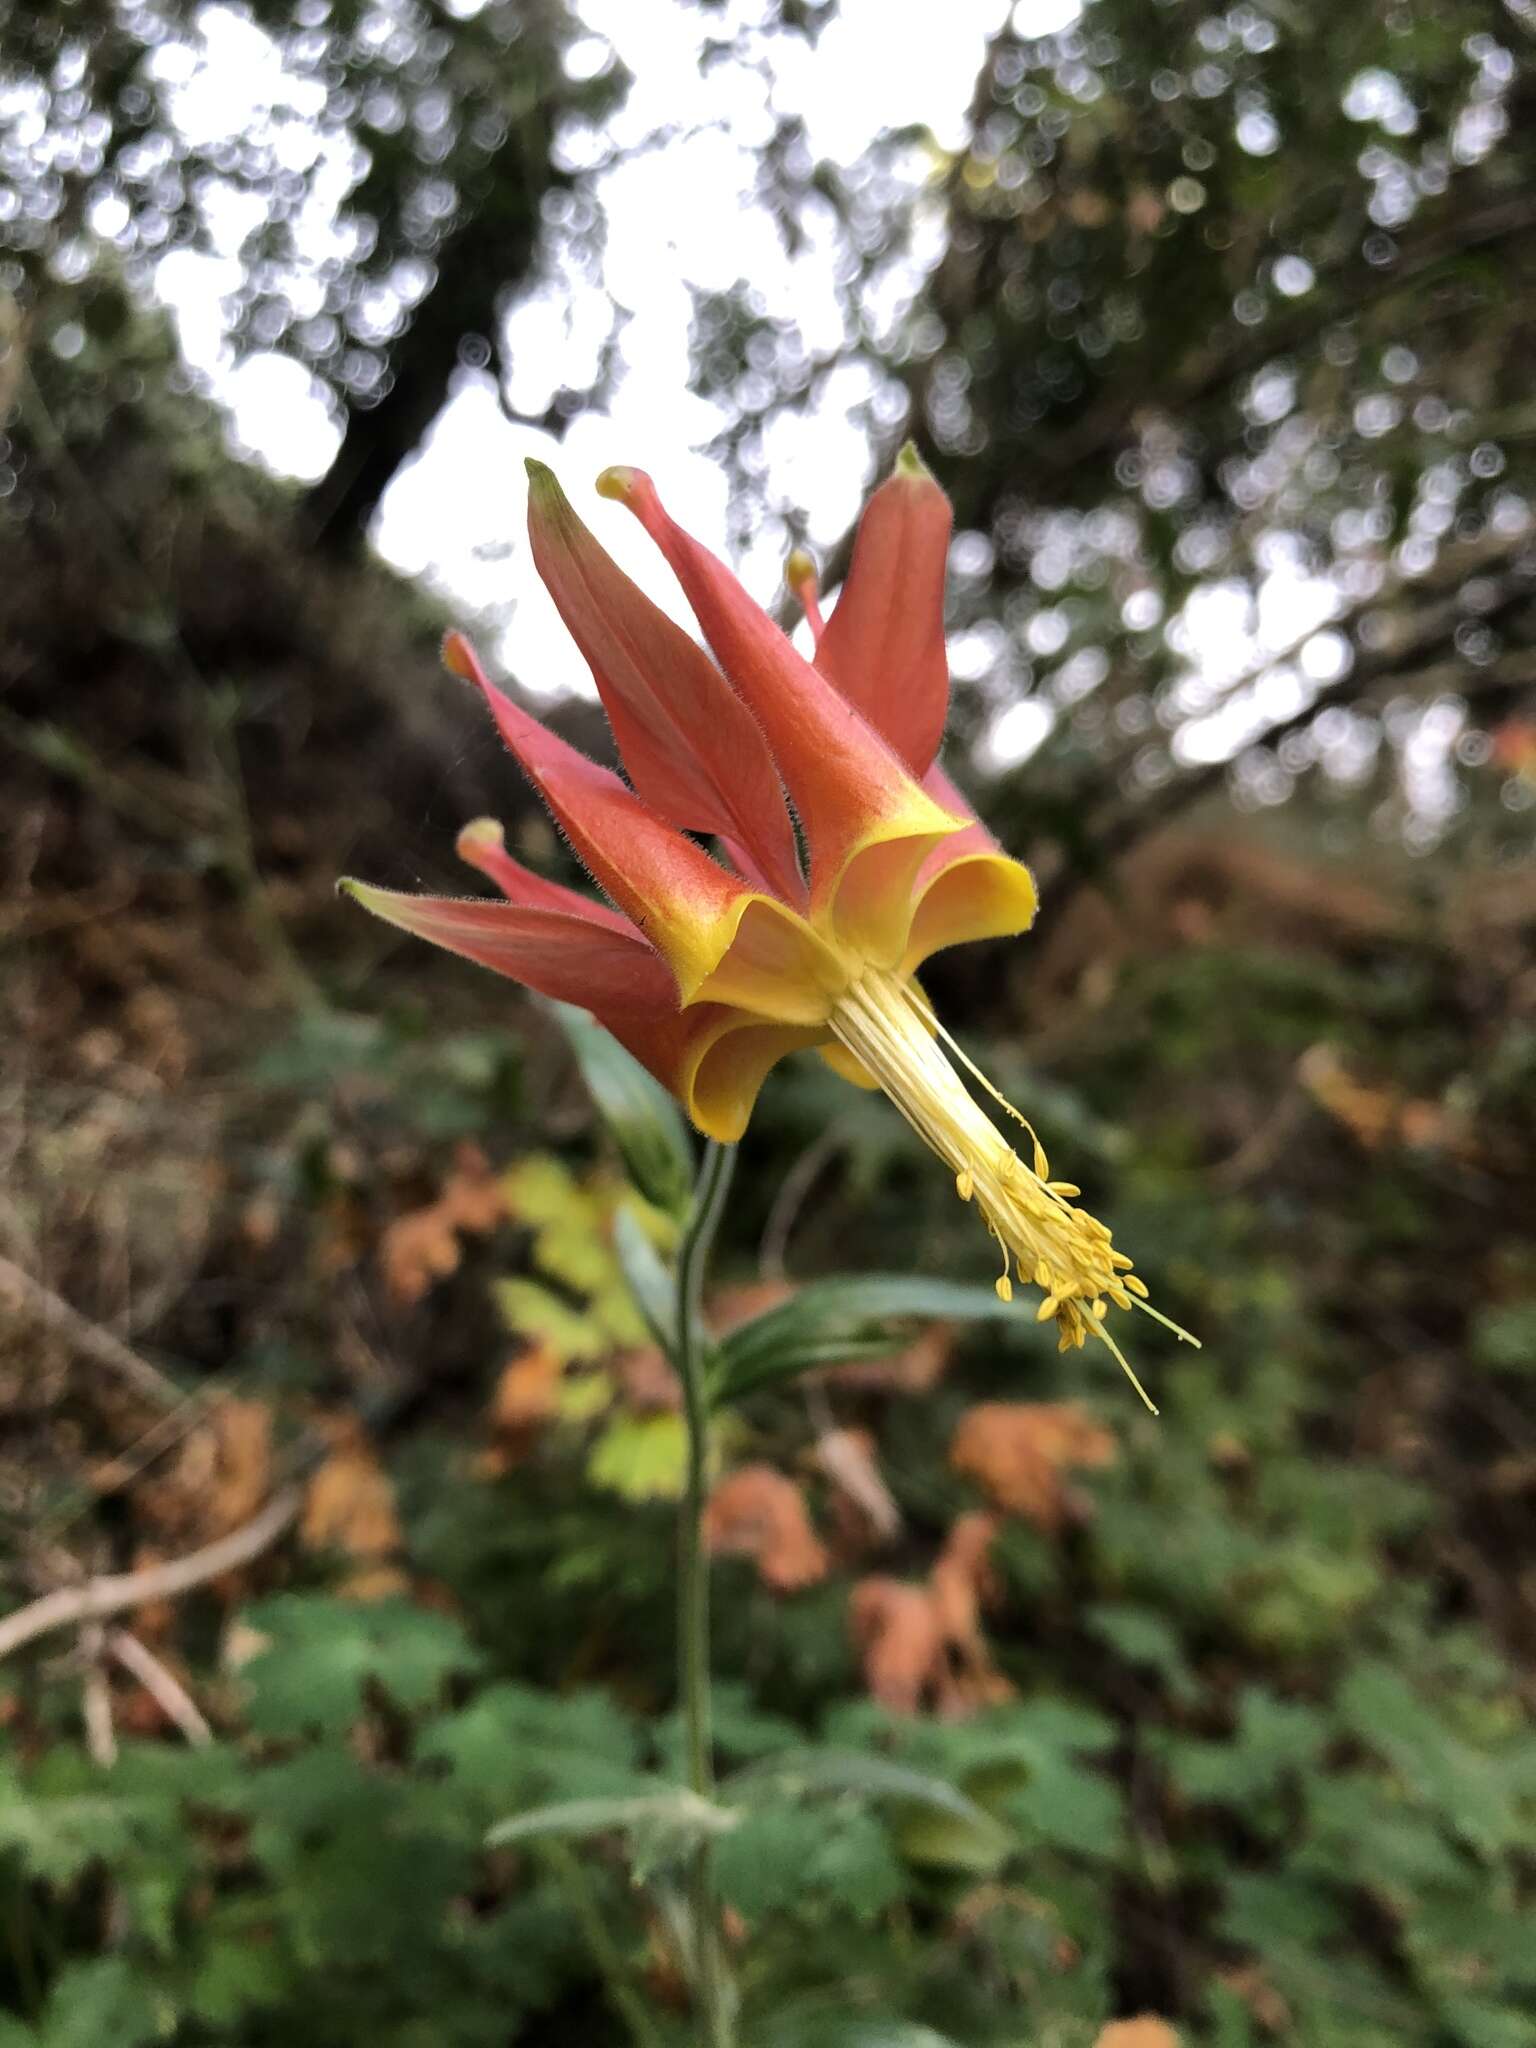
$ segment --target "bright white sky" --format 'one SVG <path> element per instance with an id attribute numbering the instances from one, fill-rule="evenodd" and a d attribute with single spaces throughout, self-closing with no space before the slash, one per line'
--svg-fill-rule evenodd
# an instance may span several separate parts
<path id="1" fill-rule="evenodd" d="M 805 115 L 813 152 L 849 164 L 885 128 L 924 120 L 941 146 L 957 146 L 987 38 L 1007 15 L 1006 0 L 946 0 L 943 35 L 892 35 L 892 0 L 846 0 L 816 48 L 783 38 L 769 104 L 760 78 L 726 65 L 700 77 L 700 39 L 723 36 L 748 6 L 709 16 L 670 0 L 581 0 L 593 40 L 572 50 L 573 64 L 601 64 L 609 45 L 635 81 L 605 140 L 623 150 L 662 128 L 680 131 L 665 148 L 634 156 L 602 179 L 608 287 L 633 313 L 622 342 L 624 375 L 608 412 L 583 414 L 559 442 L 504 417 L 490 374 L 462 373 L 421 454 L 388 490 L 374 533 L 380 552 L 404 573 L 426 579 L 471 615 L 516 610 L 496 655 L 532 693 L 591 692 L 590 678 L 531 570 L 524 530 L 526 454 L 549 461 L 617 559 L 660 601 L 686 618 L 676 587 L 630 516 L 591 493 L 597 471 L 618 461 L 650 469 L 682 522 L 719 544 L 725 528 L 726 481 L 697 447 L 720 427 L 721 414 L 688 392 L 689 285 L 724 290 L 745 276 L 765 296 L 770 312 L 793 316 L 812 349 L 834 346 L 841 335 L 825 249 L 788 259 L 766 214 L 750 203 L 753 157 L 779 108 Z M 176 310 L 186 351 L 231 413 L 235 439 L 279 473 L 308 481 L 325 472 L 336 446 L 336 429 L 308 375 L 292 358 L 266 352 L 234 366 L 217 301 L 236 279 L 235 249 L 247 223 L 231 219 L 224 259 L 177 254 L 160 266 L 160 289 Z M 845 411 L 865 390 L 834 379 L 816 416 L 784 421 L 771 442 L 771 487 L 807 515 L 812 537 L 830 545 L 850 519 L 868 482 L 869 447 Z M 172 57 L 179 123 L 190 133 L 229 133 L 287 90 L 270 44 L 246 22 L 216 6 L 204 11 L 205 50 Z M 580 382 L 606 329 L 606 308 L 581 298 L 551 292 L 517 309 L 502 340 L 513 407 L 540 410 L 561 382 Z M 1076 19 L 1079 0 L 1019 0 L 1018 17 L 1037 16 L 1042 34 Z M 750 560 L 738 566 L 764 599 L 776 592 L 780 563 Z M 915 150 L 909 174 L 920 185 L 932 162 Z"/>
<path id="2" fill-rule="evenodd" d="M 957 147 L 987 38 L 1009 14 L 1007 0 L 944 0 L 942 33 L 891 33 L 896 0 L 846 0 L 816 47 L 780 38 L 772 83 L 730 65 L 699 75 L 699 41 L 757 17 L 749 0 L 707 17 L 672 0 L 578 0 L 592 36 L 572 49 L 572 66 L 600 67 L 611 49 L 635 81 L 604 142 L 625 149 L 661 128 L 679 131 L 666 147 L 630 156 L 601 179 L 608 287 L 633 314 L 622 339 L 624 373 L 608 410 L 578 417 L 561 444 L 505 418 L 489 373 L 462 372 L 421 453 L 389 488 L 373 536 L 384 558 L 461 607 L 467 625 L 491 614 L 504 630 L 482 633 L 488 655 L 532 694 L 591 693 L 590 677 L 532 571 L 526 541 L 524 455 L 546 459 L 615 557 L 655 598 L 691 626 L 679 592 L 635 521 L 591 492 L 596 472 L 617 461 L 650 469 L 678 518 L 716 546 L 725 535 L 726 481 L 700 448 L 721 423 L 721 414 L 688 391 L 689 285 L 723 290 L 744 277 L 819 350 L 842 335 L 827 246 L 787 257 L 767 216 L 750 201 L 754 156 L 778 110 L 802 114 L 816 155 L 851 164 L 882 130 L 924 121 L 941 149 Z M 1239 753 L 1251 732 L 1327 680 L 1331 635 L 1227 697 L 1224 688 L 1324 623 L 1339 599 L 1333 585 L 1307 575 L 1280 550 L 1262 589 L 1257 618 L 1240 589 L 1215 585 L 1172 626 L 1211 708 L 1179 731 L 1183 759 L 1223 759 Z M 231 413 L 235 440 L 279 473 L 306 480 L 322 475 L 336 447 L 336 428 L 308 374 L 292 358 L 265 352 L 235 365 L 218 299 L 238 278 L 237 248 L 250 223 L 234 216 L 222 224 L 223 256 L 172 255 L 160 265 L 159 288 L 178 314 L 185 350 Z M 844 529 L 870 482 L 867 439 L 846 417 L 867 388 L 852 371 L 829 382 L 817 411 L 779 421 L 768 442 L 770 495 L 804 513 L 813 544 L 829 546 Z M 302 84 L 284 77 L 271 44 L 247 21 L 216 4 L 203 11 L 204 49 L 163 52 L 162 81 L 175 90 L 177 120 L 190 135 L 234 132 L 275 102 L 303 115 Z M 501 364 L 515 409 L 539 411 L 557 386 L 589 375 L 608 314 L 578 282 L 569 297 L 556 288 L 516 309 L 502 338 Z M 998 711 L 984 751 L 999 765 L 1028 758 L 1049 734 L 1055 713 L 1035 696 Z M 1016 0 L 1011 19 L 1022 33 L 1045 35 L 1069 26 L 1091 0 Z M 351 172 L 342 160 L 322 163 L 312 240 L 322 247 Z M 764 602 L 778 595 L 781 562 L 759 551 L 737 565 Z M 918 191 L 932 170 L 932 155 L 915 149 L 906 171 Z M 919 264 L 938 256 L 937 219 Z"/>

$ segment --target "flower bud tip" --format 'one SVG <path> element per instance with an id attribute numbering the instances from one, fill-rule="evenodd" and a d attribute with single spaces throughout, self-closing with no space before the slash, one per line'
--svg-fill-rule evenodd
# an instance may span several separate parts
<path id="1" fill-rule="evenodd" d="M 466 823 L 461 829 L 456 839 L 456 851 L 459 857 L 473 864 L 475 857 L 488 851 L 498 851 L 504 847 L 505 837 L 503 827 L 495 818 L 480 817 Z"/>
<path id="2" fill-rule="evenodd" d="M 935 482 L 932 474 L 913 441 L 908 440 L 899 451 L 895 464 L 895 472 L 908 479 Z"/>
<path id="3" fill-rule="evenodd" d="M 479 661 L 468 638 L 459 629 L 450 629 L 445 635 L 442 643 L 441 658 L 448 671 L 464 681 L 479 682 L 482 678 Z"/>
<path id="4" fill-rule="evenodd" d="M 642 481 L 643 473 L 629 466 L 619 465 L 605 468 L 596 479 L 596 489 L 599 495 L 628 505 L 636 494 Z"/>

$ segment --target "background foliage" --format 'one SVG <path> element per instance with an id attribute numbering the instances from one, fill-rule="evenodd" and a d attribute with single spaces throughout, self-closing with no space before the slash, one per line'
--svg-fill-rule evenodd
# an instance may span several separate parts
<path id="1" fill-rule="evenodd" d="M 981 803 L 1046 884 L 1036 936 L 935 963 L 931 989 L 1206 1349 L 1140 1346 L 1159 1421 L 1097 1365 L 1059 1360 L 1027 1318 L 962 1321 L 953 1285 L 990 1279 L 984 1241 L 895 1117 L 807 1064 L 781 1071 L 746 1144 L 714 1304 L 721 1328 L 832 1272 L 897 1269 L 937 1288 L 885 1344 L 850 1326 L 804 1381 L 755 1392 L 725 1439 L 715 1502 L 720 1759 L 738 1819 L 717 1849 L 753 2044 L 1088 2048 L 1117 2017 L 1158 2014 L 1187 2041 L 1513 2048 L 1536 2041 L 1533 1490 L 1536 1486 L 1536 1007 L 1529 423 L 1523 386 L 1532 188 L 1529 10 L 1426 0 L 1353 10 L 1093 0 L 1077 23 L 1035 39 L 999 18 L 959 152 L 881 136 L 857 167 L 816 161 L 789 112 L 764 130 L 759 197 L 786 238 L 825 247 L 845 339 L 826 359 L 751 285 L 696 294 L 693 367 L 746 536 L 799 532 L 774 479 L 775 420 L 819 405 L 854 365 L 874 458 L 906 421 L 957 501 L 952 650 Z M 688 2040 L 668 1873 L 680 1819 L 653 1802 L 678 1753 L 669 1654 L 677 1404 L 624 1271 L 674 1230 L 666 1157 L 620 1153 L 595 1120 L 563 1032 L 502 985 L 385 940 L 331 900 L 336 871 L 443 874 L 456 825 L 489 808 L 551 866 L 561 851 L 432 677 L 440 613 L 359 544 L 385 486 L 520 296 L 547 287 L 598 307 L 602 360 L 536 415 L 557 427 L 622 375 L 624 317 L 603 272 L 605 123 L 625 98 L 623 67 L 570 60 L 587 27 L 567 6 L 304 5 L 244 12 L 281 53 L 292 104 L 259 135 L 189 133 L 175 95 L 208 20 L 182 7 L 57 5 L 0 13 L 0 492 L 5 902 L 0 1503 L 8 1606 L 216 1541 L 297 1485 L 294 1526 L 257 1558 L 188 1595 L 27 1646 L 0 1677 L 0 2045 Z M 303 492 L 236 460 L 153 301 L 154 250 L 227 244 L 237 220 L 233 345 L 286 350 L 326 382 L 341 443 L 330 474 Z M 824 36 L 835 7 L 697 8 L 702 60 L 749 69 Z M 559 1798 L 654 1803 L 575 1843 L 486 1831 Z M 1222 667 L 1210 612 L 1295 622 Z"/>

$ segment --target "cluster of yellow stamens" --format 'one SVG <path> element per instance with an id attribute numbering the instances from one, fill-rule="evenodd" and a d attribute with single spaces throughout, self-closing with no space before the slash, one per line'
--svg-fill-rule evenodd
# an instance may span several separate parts
<path id="1" fill-rule="evenodd" d="M 1011 1301 L 1015 1279 L 1041 1288 L 1037 1320 L 1055 1320 L 1062 1351 L 1095 1336 L 1111 1351 L 1150 1410 L 1156 1408 L 1104 1324 L 1109 1305 L 1143 1309 L 1191 1344 L 1197 1341 L 1152 1308 L 1129 1257 L 1113 1247 L 1111 1229 L 1072 1203 L 1080 1191 L 1073 1183 L 1050 1180 L 1047 1156 L 1030 1126 L 951 1040 L 914 984 L 890 973 L 867 971 L 849 987 L 832 1011 L 831 1028 L 840 1042 L 896 1105 L 911 1126 L 951 1168 L 960 1199 L 975 1202 L 1002 1254 L 1003 1270 L 995 1285 L 1000 1299 Z M 1006 1112 L 1027 1131 L 1032 1142 L 1033 1166 L 1026 1165 L 969 1092 L 944 1049 L 945 1044 Z"/>

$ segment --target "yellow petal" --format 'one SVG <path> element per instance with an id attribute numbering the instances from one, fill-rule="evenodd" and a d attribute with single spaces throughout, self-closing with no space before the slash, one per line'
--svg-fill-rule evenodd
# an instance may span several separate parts
<path id="1" fill-rule="evenodd" d="M 816 1044 L 823 1036 L 821 1028 L 758 1023 L 732 1016 L 716 1031 L 701 1037 L 685 1070 L 680 1091 L 692 1121 L 704 1135 L 722 1143 L 734 1143 L 743 1135 L 759 1092 L 771 1068 L 787 1054 Z"/>
<path id="2" fill-rule="evenodd" d="M 901 972 L 908 974 L 932 954 L 948 946 L 980 939 L 1010 936 L 1027 930 L 1034 920 L 1038 898 L 1032 875 L 1021 863 L 1001 853 L 973 852 L 942 867 L 919 893 L 907 938 Z"/>

